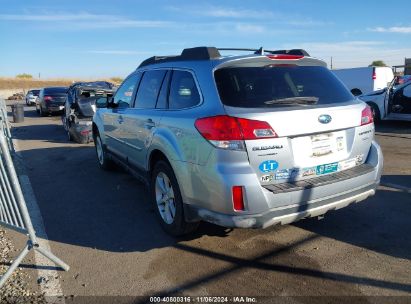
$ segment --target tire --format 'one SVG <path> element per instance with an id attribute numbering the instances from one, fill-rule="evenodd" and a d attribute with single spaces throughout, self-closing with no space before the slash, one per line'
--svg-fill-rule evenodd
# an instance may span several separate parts
<path id="1" fill-rule="evenodd" d="M 40 104 L 39 111 L 40 112 L 38 112 L 41 117 L 45 117 L 46 115 L 42 109 L 41 105 Z"/>
<path id="2" fill-rule="evenodd" d="M 65 131 L 68 131 L 67 120 L 65 116 L 62 116 L 62 121 L 63 127 Z"/>
<path id="3" fill-rule="evenodd" d="M 110 170 L 113 168 L 113 164 L 112 160 L 108 157 L 106 150 L 103 144 L 100 136 L 98 132 L 95 136 L 94 140 L 96 151 L 97 159 L 100 167 L 104 170 Z"/>
<path id="4" fill-rule="evenodd" d="M 67 138 L 69 142 L 72 142 L 73 141 L 73 137 L 70 132 L 69 130 L 65 131 L 67 132 Z"/>
<path id="5" fill-rule="evenodd" d="M 162 227 L 167 233 L 176 236 L 181 236 L 192 232 L 197 229 L 199 222 L 189 223 L 185 221 L 183 204 L 181 194 L 177 180 L 171 167 L 165 160 L 160 160 L 155 165 L 151 174 L 150 189 L 151 199 Z"/>
<path id="6" fill-rule="evenodd" d="M 372 103 L 368 103 L 368 104 L 370 107 L 372 112 L 374 123 L 375 124 L 379 123 L 380 122 L 380 118 L 381 118 L 379 109 L 377 105 Z"/>

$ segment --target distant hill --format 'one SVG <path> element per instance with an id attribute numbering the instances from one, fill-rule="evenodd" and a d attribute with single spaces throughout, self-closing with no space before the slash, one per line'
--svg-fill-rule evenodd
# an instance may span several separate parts
<path id="1" fill-rule="evenodd" d="M 54 79 L 46 80 L 28 79 L 10 78 L 0 77 L 0 90 L 20 90 L 25 93 L 30 89 L 37 89 L 45 87 L 54 86 L 68 86 L 74 82 L 79 81 L 85 81 L 104 80 L 114 82 L 113 80 L 107 79 Z"/>
<path id="2" fill-rule="evenodd" d="M 0 78 L 0 89 L 15 89 L 19 90 L 26 91 L 29 89 L 40 88 L 50 86 L 65 86 L 69 85 L 74 81 L 72 80 L 67 79 L 51 80 L 35 80 L 29 79 L 9 78 Z"/>

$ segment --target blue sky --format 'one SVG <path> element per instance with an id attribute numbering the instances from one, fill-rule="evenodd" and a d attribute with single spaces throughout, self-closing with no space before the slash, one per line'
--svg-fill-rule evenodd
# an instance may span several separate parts
<path id="1" fill-rule="evenodd" d="M 0 0 L 0 76 L 14 76 L 20 73 L 29 73 L 36 76 L 40 73 L 42 78 L 61 77 L 81 77 L 88 78 L 117 76 L 124 77 L 136 68 L 141 61 L 150 56 L 179 54 L 183 48 L 197 46 L 238 47 L 263 47 L 267 49 L 304 48 L 313 56 L 323 58 L 328 64 L 332 55 L 335 68 L 365 66 L 375 60 L 384 60 L 388 65 L 403 64 L 405 57 L 411 57 L 411 20 L 407 9 L 401 9 L 401 4 L 394 5 L 389 1 L 369 1 L 297 0 L 291 1 L 275 0 L 253 1 L 228 0 L 210 1 L 139 1 L 123 0 L 109 1 L 85 0 L 81 1 L 37 0 L 16 1 Z"/>

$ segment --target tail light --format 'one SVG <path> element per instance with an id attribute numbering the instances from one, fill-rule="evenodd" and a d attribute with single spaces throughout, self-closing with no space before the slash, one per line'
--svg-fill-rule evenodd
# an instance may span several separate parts
<path id="1" fill-rule="evenodd" d="M 241 186 L 233 186 L 232 189 L 232 193 L 233 207 L 235 211 L 241 211 L 245 210 L 243 196 L 243 187 Z"/>
<path id="2" fill-rule="evenodd" d="M 372 123 L 373 123 L 373 114 L 371 108 L 367 105 L 362 111 L 361 121 L 361 125 L 366 125 Z"/>
<path id="3" fill-rule="evenodd" d="M 195 126 L 202 136 L 215 146 L 214 147 L 232 150 L 244 150 L 245 148 L 244 140 L 249 140 L 279 137 L 267 122 L 234 117 L 223 115 L 218 116 L 208 117 L 197 119 L 195 123 Z"/>
<path id="4" fill-rule="evenodd" d="M 372 79 L 375 80 L 376 80 L 377 76 L 376 74 L 375 67 L 373 69 Z"/>
<path id="5" fill-rule="evenodd" d="M 44 96 L 44 101 L 47 102 L 51 101 L 53 99 L 52 96 Z"/>

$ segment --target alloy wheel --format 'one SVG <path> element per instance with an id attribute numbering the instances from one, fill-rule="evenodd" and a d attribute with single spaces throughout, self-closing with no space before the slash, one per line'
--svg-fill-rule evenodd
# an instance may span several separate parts
<path id="1" fill-rule="evenodd" d="M 104 163 L 104 154 L 101 140 L 99 136 L 97 136 L 96 139 L 96 150 L 98 159 L 100 164 L 103 165 Z"/>
<path id="2" fill-rule="evenodd" d="M 164 222 L 168 224 L 173 224 L 176 213 L 176 205 L 174 193 L 172 185 L 170 180 L 168 176 L 163 172 L 159 172 L 156 178 L 155 185 L 155 196 L 158 209 L 162 218 Z"/>

